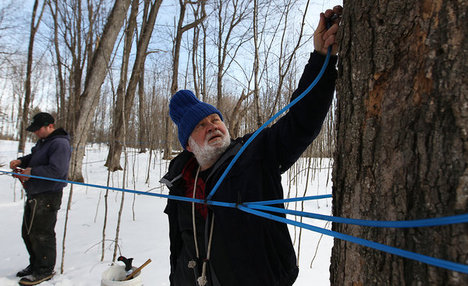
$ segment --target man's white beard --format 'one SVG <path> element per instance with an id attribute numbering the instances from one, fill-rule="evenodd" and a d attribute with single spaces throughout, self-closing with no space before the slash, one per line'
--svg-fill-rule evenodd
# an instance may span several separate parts
<path id="1" fill-rule="evenodd" d="M 203 146 L 198 145 L 192 137 L 189 137 L 189 144 L 191 148 L 194 155 L 202 169 L 205 169 L 210 167 L 214 164 L 230 145 L 230 136 L 228 132 L 224 135 L 221 131 L 217 130 L 210 136 L 207 136 Z M 208 143 L 211 138 L 218 135 L 221 136 L 221 140 L 217 140 L 211 144 Z"/>

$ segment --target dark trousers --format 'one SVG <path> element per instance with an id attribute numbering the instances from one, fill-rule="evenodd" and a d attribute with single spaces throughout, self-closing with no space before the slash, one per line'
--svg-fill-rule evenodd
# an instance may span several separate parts
<path id="1" fill-rule="evenodd" d="M 50 192 L 28 196 L 27 200 L 24 207 L 24 211 L 22 229 L 22 236 L 30 257 L 30 263 L 33 273 L 39 274 L 46 273 L 52 273 L 54 269 L 56 260 L 56 245 L 55 226 L 57 219 L 57 213 L 60 208 L 62 196 L 62 191 Z"/>

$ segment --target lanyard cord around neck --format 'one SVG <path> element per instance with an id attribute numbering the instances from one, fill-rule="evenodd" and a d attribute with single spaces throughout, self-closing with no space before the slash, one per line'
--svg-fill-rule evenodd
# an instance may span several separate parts
<path id="1" fill-rule="evenodd" d="M 196 229 L 195 212 L 195 202 L 192 202 L 192 219 L 193 231 L 194 241 L 196 253 L 196 258 L 199 259 L 199 250 L 198 246 Z M 200 165 L 197 169 L 197 171 L 195 177 L 193 189 L 193 193 L 192 198 L 195 199 L 196 195 L 196 190 L 198 177 L 200 170 Z"/>
<path id="2" fill-rule="evenodd" d="M 213 212 L 210 228 L 210 232 L 208 244 L 206 259 L 204 259 L 202 267 L 202 274 L 197 280 L 199 286 L 204 286 L 207 284 L 206 271 L 207 263 L 210 259 L 211 248 L 213 235 L 214 223 L 214 218 L 215 220 L 214 213 Z"/>
<path id="3" fill-rule="evenodd" d="M 210 258 L 211 247 L 213 234 L 214 224 L 214 215 L 213 213 L 211 224 L 207 251 L 206 252 L 206 259 L 204 259 L 202 267 L 202 274 L 197 280 L 198 285 L 203 286 L 207 284 L 206 271 L 207 262 Z M 192 202 L 192 219 L 193 231 L 194 241 L 196 253 L 196 259 L 200 259 L 198 244 L 197 237 L 196 225 L 195 214 L 195 202 Z M 200 170 L 200 167 L 198 167 L 195 177 L 192 198 L 194 199 L 196 196 L 197 183 Z M 196 267 L 195 265 L 192 266 Z"/>

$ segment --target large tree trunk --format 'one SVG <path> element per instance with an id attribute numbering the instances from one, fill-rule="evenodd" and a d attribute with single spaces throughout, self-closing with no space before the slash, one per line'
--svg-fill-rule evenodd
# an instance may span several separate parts
<path id="1" fill-rule="evenodd" d="M 337 145 L 333 175 L 333 212 L 334 216 L 381 220 L 409 220 L 447 216 L 466 212 L 468 208 L 468 156 L 467 59 L 468 55 L 466 17 L 468 2 L 464 1 L 345 1 L 342 36 L 340 42 L 341 70 L 337 90 L 338 97 L 337 118 Z M 332 255 L 331 285 L 468 285 L 468 275 L 431 266 L 354 244 L 335 239 Z M 333 224 L 333 230 L 422 254 L 465 264 L 468 260 L 468 223 L 439 227 L 400 229 L 382 229 Z"/>
<path id="2" fill-rule="evenodd" d="M 83 181 L 82 172 L 82 160 L 84 156 L 85 146 L 87 142 L 88 131 L 93 117 L 96 106 L 99 101 L 99 91 L 107 73 L 107 68 L 116 39 L 122 26 L 130 4 L 131 0 L 117 0 L 109 16 L 100 41 L 95 53 L 94 53 L 91 67 L 87 74 L 84 90 L 80 98 L 80 115 L 74 133 L 72 141 L 73 153 L 71 164 L 71 168 L 70 177 L 72 180 Z"/>

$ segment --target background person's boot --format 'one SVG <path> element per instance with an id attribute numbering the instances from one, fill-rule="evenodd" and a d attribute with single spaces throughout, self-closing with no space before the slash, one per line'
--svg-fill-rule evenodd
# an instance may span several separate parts
<path id="1" fill-rule="evenodd" d="M 31 265 L 28 265 L 27 267 L 20 271 L 15 275 L 18 277 L 23 277 L 29 275 L 33 274 L 32 273 L 32 269 Z"/>
<path id="2" fill-rule="evenodd" d="M 30 275 L 28 275 L 22 278 L 19 282 L 20 285 L 36 285 L 45 281 L 49 280 L 53 277 L 55 273 L 53 272 L 51 273 L 44 273 L 36 274 L 34 273 Z"/>

